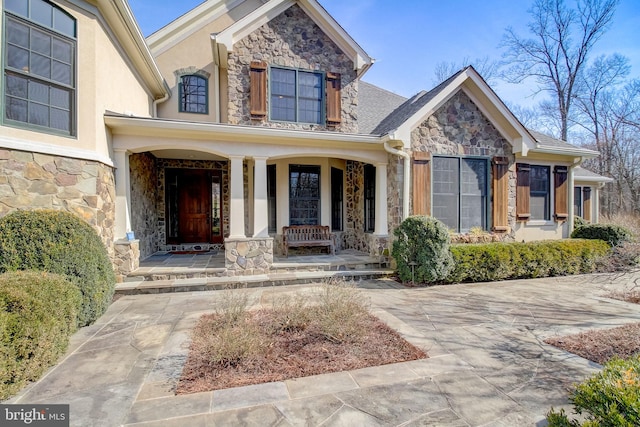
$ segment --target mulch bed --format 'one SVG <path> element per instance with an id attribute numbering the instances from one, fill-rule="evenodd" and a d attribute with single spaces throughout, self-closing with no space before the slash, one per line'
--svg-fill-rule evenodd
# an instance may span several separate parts
<path id="1" fill-rule="evenodd" d="M 270 332 L 269 317 L 265 311 L 252 312 L 250 320 L 259 326 L 270 343 L 267 351 L 250 361 L 244 361 L 234 366 L 213 365 L 191 350 L 176 389 L 177 394 L 184 394 L 291 379 L 320 374 L 349 370 L 419 359 L 428 357 L 426 353 L 407 342 L 400 335 L 374 316 L 368 316 L 364 321 L 366 336 L 354 343 L 348 342 L 336 343 L 311 330 Z"/>
<path id="2" fill-rule="evenodd" d="M 604 330 L 593 330 L 573 335 L 561 337 L 556 337 L 545 340 L 545 343 L 549 344 L 580 356 L 587 359 L 601 364 L 605 363 L 614 357 L 623 358 L 627 358 L 640 352 L 640 323 L 635 323 Z M 627 290 L 629 291 L 610 293 L 607 297 L 633 303 L 640 304 L 640 291 L 636 290 Z"/>

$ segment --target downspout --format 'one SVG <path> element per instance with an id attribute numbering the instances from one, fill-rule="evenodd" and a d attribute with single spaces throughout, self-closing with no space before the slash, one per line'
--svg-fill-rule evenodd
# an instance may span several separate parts
<path id="1" fill-rule="evenodd" d="M 395 148 L 390 146 L 389 143 L 391 140 L 388 140 L 383 143 L 386 152 L 404 158 L 403 191 L 403 203 L 402 220 L 406 219 L 409 215 L 409 199 L 411 178 L 410 159 L 410 155 L 400 149 Z M 398 146 L 402 147 L 404 144 L 399 140 L 393 140 L 394 142 L 399 143 Z"/>
<path id="2" fill-rule="evenodd" d="M 168 90 L 163 97 L 155 99 L 152 104 L 152 117 L 155 118 L 157 117 L 157 105 L 164 102 L 168 100 L 170 93 Z"/>

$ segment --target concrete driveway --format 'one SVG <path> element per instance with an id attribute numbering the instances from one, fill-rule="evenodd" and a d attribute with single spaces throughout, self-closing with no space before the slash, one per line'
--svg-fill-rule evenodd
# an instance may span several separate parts
<path id="1" fill-rule="evenodd" d="M 428 350 L 429 359 L 266 384 L 174 397 L 172 390 L 187 355 L 190 330 L 202 313 L 211 311 L 220 297 L 220 291 L 125 296 L 116 301 L 96 324 L 76 332 L 66 358 L 10 403 L 67 403 L 71 405 L 71 426 L 216 426 L 220 425 L 335 426 L 546 426 L 545 414 L 552 406 L 569 409 L 566 389 L 600 367 L 595 364 L 545 344 L 544 338 L 597 328 L 607 328 L 640 321 L 640 306 L 606 298 L 608 292 L 632 286 L 640 275 L 621 275 L 594 275 L 407 289 L 391 281 L 368 281 L 359 283 L 371 301 L 372 311 L 411 342 Z M 311 292 L 312 285 L 249 289 L 253 304 L 267 303 L 275 293 Z"/>

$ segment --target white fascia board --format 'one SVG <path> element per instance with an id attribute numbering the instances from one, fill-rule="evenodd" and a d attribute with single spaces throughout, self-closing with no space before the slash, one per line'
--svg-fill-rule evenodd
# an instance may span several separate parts
<path id="1" fill-rule="evenodd" d="M 596 151 L 577 147 L 554 147 L 537 144 L 536 148 L 531 149 L 531 153 L 536 153 L 551 154 L 567 156 L 577 156 L 586 159 L 594 158 L 598 157 L 600 153 Z"/>
<path id="2" fill-rule="evenodd" d="M 170 90 L 157 65 L 136 22 L 132 12 L 125 0 L 99 0 L 99 5 L 111 27 L 136 67 L 141 74 L 151 90 L 155 99 L 161 98 L 166 95 L 170 94 Z"/>
<path id="3" fill-rule="evenodd" d="M 152 52 L 156 56 L 168 50 L 190 36 L 208 22 L 213 22 L 236 7 L 241 4 L 244 0 L 225 1 L 226 0 L 208 0 L 197 6 L 193 9 L 147 37 L 146 40 Z"/>
<path id="4" fill-rule="evenodd" d="M 161 136 L 168 133 L 182 133 L 187 136 L 209 139 L 218 137 L 233 140 L 245 140 L 254 142 L 288 141 L 324 141 L 342 143 L 360 143 L 372 147 L 377 145 L 382 146 L 384 139 L 379 136 L 356 134 L 348 134 L 333 132 L 296 130 L 255 126 L 248 126 L 160 119 L 126 116 L 120 116 L 104 115 L 104 121 L 114 134 L 155 135 Z"/>
<path id="5" fill-rule="evenodd" d="M 614 182 L 613 178 L 603 176 L 599 177 L 584 177 L 576 176 L 574 173 L 574 182 L 577 183 L 584 183 L 582 182 L 591 183 L 605 183 Z"/>
<path id="6" fill-rule="evenodd" d="M 0 147 L 9 149 L 44 154 L 63 157 L 79 159 L 99 162 L 109 166 L 114 166 L 112 159 L 91 150 L 72 148 L 57 145 L 49 144 L 14 138 L 4 136 L 0 136 Z"/>

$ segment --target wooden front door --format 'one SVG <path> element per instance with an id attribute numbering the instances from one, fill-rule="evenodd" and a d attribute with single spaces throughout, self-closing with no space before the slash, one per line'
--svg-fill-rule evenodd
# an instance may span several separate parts
<path id="1" fill-rule="evenodd" d="M 180 178 L 178 181 L 178 191 L 179 241 L 182 243 L 201 243 L 210 242 L 211 238 L 211 179 L 208 171 L 202 170 L 193 170 L 185 169 L 180 171 Z"/>

